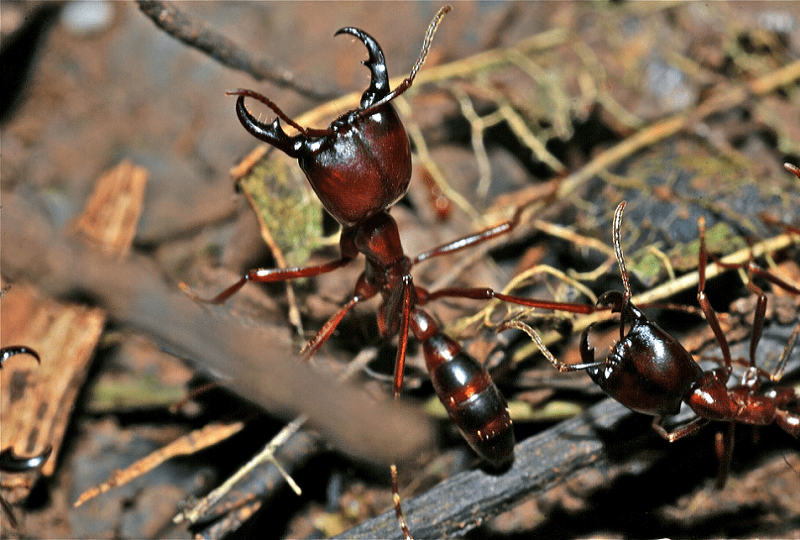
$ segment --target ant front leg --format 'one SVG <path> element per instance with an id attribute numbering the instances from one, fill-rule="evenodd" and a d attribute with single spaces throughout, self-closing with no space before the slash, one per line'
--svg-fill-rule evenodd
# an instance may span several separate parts
<path id="1" fill-rule="evenodd" d="M 220 304 L 224 302 L 243 287 L 247 282 L 271 283 L 291 280 L 299 278 L 312 277 L 333 271 L 348 264 L 353 259 L 340 258 L 340 259 L 316 266 L 292 268 L 252 269 L 238 281 L 224 290 L 208 302 L 215 304 Z"/>
<path id="2" fill-rule="evenodd" d="M 732 371 L 732 361 L 728 342 L 720 325 L 715 311 L 709 301 L 705 292 L 706 280 L 706 270 L 708 258 L 708 254 L 705 242 L 705 220 L 702 216 L 698 221 L 700 243 L 698 269 L 698 291 L 697 296 L 698 302 L 715 336 L 722 353 L 724 362 L 725 374 L 724 379 L 721 383 L 725 384 Z"/>
<path id="3" fill-rule="evenodd" d="M 339 259 L 315 266 L 288 268 L 264 268 L 250 270 L 235 283 L 221 292 L 216 296 L 209 300 L 201 298 L 189 290 L 185 284 L 181 284 L 180 288 L 187 294 L 196 301 L 217 304 L 223 303 L 249 282 L 272 283 L 316 276 L 334 271 L 349 264 L 358 254 L 353 241 L 353 231 L 345 227 L 340 238 L 340 249 L 341 255 Z"/>
<path id="4" fill-rule="evenodd" d="M 465 237 L 458 239 L 437 247 L 427 252 L 417 255 L 412 261 L 412 266 L 427 259 L 452 253 L 487 241 L 491 239 L 511 232 L 520 222 L 522 212 L 527 206 L 519 206 L 511 219 L 498 225 Z"/>
<path id="5" fill-rule="evenodd" d="M 795 328 L 779 360 L 774 373 L 767 373 L 756 365 L 756 352 L 763 332 L 768 296 L 751 280 L 756 274 L 773 284 L 795 294 L 800 294 L 800 289 L 760 268 L 751 260 L 743 264 L 727 264 L 720 261 L 707 252 L 705 240 L 705 222 L 702 217 L 698 222 L 700 245 L 698 268 L 698 301 L 715 335 L 723 356 L 724 366 L 704 373 L 685 400 L 700 417 L 677 432 L 677 438 L 671 434 L 670 441 L 695 431 L 694 426 L 699 426 L 710 420 L 724 420 L 729 423 L 726 430 L 715 435 L 715 448 L 719 463 L 716 485 L 718 489 L 724 487 L 730 468 L 733 448 L 735 424 L 741 423 L 759 426 L 774 423 L 795 437 L 800 436 L 800 415 L 787 410 L 788 405 L 797 403 L 798 397 L 793 389 L 777 389 L 764 393 L 760 392 L 762 379 L 766 378 L 775 382 L 781 378 L 790 353 L 797 341 L 800 325 Z M 725 387 L 732 371 L 732 361 L 727 340 L 705 293 L 707 261 L 709 257 L 714 258 L 717 265 L 726 269 L 746 269 L 748 277 L 747 289 L 758 296 L 754 317 L 749 350 L 749 363 L 738 384 L 729 389 Z"/>
<path id="6" fill-rule="evenodd" d="M 564 311 L 579 314 L 589 314 L 593 313 L 599 309 L 594 306 L 582 304 L 558 302 L 508 295 L 497 292 L 490 288 L 444 288 L 428 293 L 425 302 L 433 301 L 439 298 L 462 298 L 480 300 L 485 300 L 498 299 L 510 303 L 527 307 L 537 308 L 558 311 Z"/>
<path id="7" fill-rule="evenodd" d="M 449 287 L 430 292 L 418 289 L 421 293 L 417 303 L 421 305 L 440 298 L 462 298 L 478 300 L 487 300 L 496 299 L 522 306 L 559 311 L 563 311 L 581 314 L 587 314 L 595 312 L 597 308 L 588 305 L 541 300 L 503 294 L 488 288 L 471 288 Z M 527 207 L 523 206 L 517 208 L 511 219 L 498 225 L 479 232 L 453 241 L 416 256 L 410 263 L 414 265 L 427 259 L 453 253 L 509 233 L 520 224 L 522 211 Z"/>

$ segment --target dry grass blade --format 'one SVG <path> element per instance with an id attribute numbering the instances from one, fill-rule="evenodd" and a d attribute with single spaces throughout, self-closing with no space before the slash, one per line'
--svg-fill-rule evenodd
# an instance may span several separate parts
<path id="1" fill-rule="evenodd" d="M 235 422 L 227 424 L 210 424 L 181 437 L 129 466 L 125 469 L 116 471 L 107 481 L 82 493 L 74 503 L 73 507 L 78 507 L 97 496 L 147 473 L 172 457 L 191 454 L 214 445 L 229 438 L 240 431 L 244 426 L 244 422 Z"/>

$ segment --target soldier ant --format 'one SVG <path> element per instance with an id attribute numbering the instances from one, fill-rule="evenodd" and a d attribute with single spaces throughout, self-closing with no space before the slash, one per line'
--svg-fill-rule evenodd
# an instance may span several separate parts
<path id="1" fill-rule="evenodd" d="M 747 366 L 738 383 L 728 389 L 727 384 L 733 372 L 733 363 L 728 342 L 705 292 L 708 253 L 705 243 L 705 224 L 702 218 L 699 223 L 700 240 L 698 302 L 715 336 L 723 357 L 722 366 L 708 370 L 702 369 L 680 342 L 647 318 L 640 309 L 631 302 L 631 289 L 620 240 L 620 228 L 625 202 L 616 207 L 613 223 L 613 242 L 625 292 L 609 291 L 599 297 L 597 306 L 620 314 L 620 337 L 605 360 L 597 361 L 588 337 L 594 323 L 584 330 L 581 336 L 580 349 L 583 364 L 566 364 L 555 359 L 532 329 L 516 321 L 505 324 L 504 328 L 519 328 L 530 335 L 550 362 L 561 372 L 584 370 L 604 392 L 630 409 L 654 417 L 653 428 L 665 439 L 672 442 L 694 433 L 712 421 L 722 421 L 730 423 L 727 432 L 716 440 L 716 452 L 720 459 L 717 487 L 721 490 L 726 481 L 732 452 L 733 428 L 736 423 L 760 426 L 774 423 L 793 436 L 800 437 L 800 413 L 790 411 L 787 407 L 798 404 L 800 397 L 790 388 L 761 389 L 762 381 L 778 382 L 782 376 L 791 351 L 800 336 L 800 324 L 794 329 L 773 373 L 769 373 L 756 366 L 755 355 L 765 320 L 767 298 L 763 291 L 750 281 L 746 287 L 758 296 Z M 751 276 L 757 274 L 774 284 L 795 294 L 800 294 L 800 289 L 768 273 L 751 263 L 732 265 L 716 262 L 725 269 L 746 268 Z M 682 403 L 686 403 L 698 417 L 672 431 L 667 431 L 663 424 L 664 418 L 678 413 Z"/>
<path id="2" fill-rule="evenodd" d="M 22 473 L 41 468 L 47 460 L 53 449 L 49 446 L 40 454 L 29 457 L 22 457 L 15 454 L 12 448 L 7 448 L 0 453 L 0 471 L 7 473 Z M 27 354 L 33 357 L 40 363 L 40 357 L 36 351 L 26 346 L 11 346 L 0 349 L 0 368 L 10 357 L 20 354 Z M 17 528 L 17 520 L 10 503 L 4 497 L 0 496 L 0 505 L 7 516 L 12 527 Z"/>
<path id="3" fill-rule="evenodd" d="M 361 62 L 371 71 L 371 81 L 357 108 L 340 116 L 325 129 L 304 128 L 287 116 L 268 98 L 254 91 L 239 89 L 228 93 L 237 96 L 236 112 L 244 128 L 254 136 L 295 158 L 327 211 L 342 225 L 339 259 L 316 266 L 282 269 L 253 269 L 213 299 L 213 303 L 222 303 L 250 281 L 267 283 L 320 275 L 348 265 L 361 253 L 366 257 L 365 270 L 356 282 L 353 297 L 327 321 L 301 352 L 300 357 L 308 360 L 330 337 L 345 315 L 359 303 L 380 294 L 382 301 L 377 314 L 378 329 L 384 338 L 399 336 L 392 388 L 396 398 L 401 394 L 409 331 L 421 342 L 434 389 L 453 421 L 469 444 L 480 457 L 498 467 L 512 460 L 515 439 L 506 401 L 482 364 L 464 351 L 458 343 L 441 331 L 438 323 L 421 307 L 438 298 L 499 299 L 524 306 L 581 313 L 595 312 L 595 306 L 544 301 L 505 295 L 488 288 L 451 288 L 429 291 L 414 284 L 410 271 L 414 265 L 424 260 L 456 252 L 510 232 L 519 223 L 522 209 L 518 209 L 511 220 L 469 236 L 453 241 L 411 258 L 404 254 L 397 224 L 388 211 L 407 192 L 412 166 L 410 142 L 400 117 L 390 102 L 408 89 L 425 60 L 434 34 L 441 20 L 452 8 L 446 5 L 436 15 L 428 28 L 419 57 L 407 78 L 392 91 L 389 86 L 389 78 L 382 49 L 374 38 L 362 30 L 351 27 L 342 28 L 336 34 L 351 34 L 367 47 L 369 59 Z M 244 106 L 245 97 L 259 100 L 278 115 L 270 125 L 259 122 Z M 396 468 L 392 465 L 393 489 L 398 519 L 406 537 L 411 537 L 402 515 L 397 494 Z M 281 119 L 300 133 L 290 138 L 281 127 Z"/>

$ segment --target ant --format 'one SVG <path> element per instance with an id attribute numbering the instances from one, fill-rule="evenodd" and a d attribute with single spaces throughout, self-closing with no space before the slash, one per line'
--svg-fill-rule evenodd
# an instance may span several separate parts
<path id="1" fill-rule="evenodd" d="M 268 98 L 251 90 L 239 89 L 228 93 L 237 96 L 236 111 L 241 124 L 250 134 L 298 160 L 299 165 L 327 211 L 342 225 L 339 259 L 316 266 L 281 269 L 254 269 L 212 299 L 212 303 L 222 303 L 250 281 L 268 283 L 321 275 L 350 264 L 360 253 L 366 257 L 365 270 L 357 280 L 352 298 L 327 321 L 299 354 L 306 361 L 328 340 L 345 315 L 359 303 L 379 295 L 382 300 L 377 313 L 378 330 L 385 339 L 399 335 L 392 387 L 396 399 L 401 394 L 409 331 L 420 341 L 435 392 L 465 439 L 481 458 L 498 468 L 512 461 L 515 439 L 507 403 L 483 365 L 440 329 L 438 322 L 421 307 L 438 298 L 497 299 L 524 306 L 581 313 L 595 312 L 595 306 L 554 302 L 505 295 L 488 288 L 447 288 L 431 291 L 415 285 L 410 272 L 413 266 L 427 259 L 453 253 L 510 232 L 520 222 L 522 207 L 509 221 L 443 245 L 409 259 L 404 253 L 397 224 L 388 211 L 408 191 L 412 166 L 410 142 L 402 122 L 391 101 L 410 88 L 427 55 L 434 34 L 444 15 L 452 9 L 448 5 L 438 11 L 427 31 L 419 57 L 407 78 L 391 91 L 383 51 L 374 37 L 354 27 L 341 28 L 335 35 L 349 34 L 362 41 L 370 58 L 362 63 L 370 70 L 371 83 L 361 97 L 359 107 L 338 117 L 325 129 L 303 128 L 286 115 Z M 278 116 L 270 125 L 260 122 L 245 108 L 245 98 L 252 98 L 268 106 Z M 406 538 L 411 537 L 400 508 L 396 467 L 392 464 L 393 493 L 398 520 Z M 281 119 L 300 133 L 290 138 L 281 128 Z"/>
<path id="2" fill-rule="evenodd" d="M 22 473 L 41 468 L 49 457 L 52 451 L 52 447 L 48 446 L 43 452 L 37 455 L 29 457 L 25 457 L 17 456 L 11 447 L 7 448 L 0 453 L 0 471 L 7 473 Z M 31 356 L 37 360 L 40 364 L 40 356 L 36 351 L 26 346 L 10 346 L 0 349 L 0 368 L 10 357 L 20 354 L 26 354 Z M 0 505 L 5 513 L 12 527 L 16 528 L 18 524 L 12 506 L 4 497 L 0 496 Z"/>
<path id="3" fill-rule="evenodd" d="M 747 366 L 738 383 L 728 388 L 727 384 L 733 372 L 733 361 L 727 340 L 705 292 L 707 263 L 709 256 L 705 243 L 705 223 L 703 217 L 699 221 L 700 246 L 698 270 L 698 302 L 714 334 L 724 360 L 720 366 L 709 370 L 702 369 L 680 342 L 647 318 L 640 309 L 631 302 L 631 289 L 620 240 L 620 226 L 625 205 L 623 200 L 616 209 L 613 221 L 613 243 L 625 292 L 609 291 L 598 297 L 597 306 L 620 314 L 620 337 L 605 360 L 596 361 L 594 348 L 590 347 L 588 336 L 594 323 L 581 332 L 580 351 L 583 364 L 566 364 L 555 359 L 532 329 L 516 321 L 504 324 L 503 328 L 519 328 L 530 335 L 550 362 L 561 372 L 583 370 L 608 395 L 632 410 L 655 417 L 653 427 L 664 439 L 673 442 L 694 433 L 712 421 L 723 421 L 729 424 L 728 432 L 716 438 L 716 451 L 721 463 L 716 482 L 718 490 L 723 488 L 727 478 L 732 451 L 733 429 L 736 423 L 759 426 L 775 424 L 796 438 L 800 435 L 800 413 L 791 412 L 787 407 L 799 404 L 800 396 L 791 388 L 761 389 L 763 379 L 777 383 L 782 377 L 791 351 L 800 336 L 800 324 L 794 329 L 773 373 L 769 373 L 756 366 L 755 355 L 764 325 L 767 299 L 763 291 L 751 281 L 747 284 L 748 289 L 758 295 Z M 725 269 L 747 268 L 750 275 L 757 274 L 772 283 L 795 294 L 800 294 L 800 289 L 757 267 L 754 263 L 728 264 L 715 261 Z M 664 418 L 678 413 L 682 403 L 686 403 L 698 417 L 668 432 L 663 425 Z"/>

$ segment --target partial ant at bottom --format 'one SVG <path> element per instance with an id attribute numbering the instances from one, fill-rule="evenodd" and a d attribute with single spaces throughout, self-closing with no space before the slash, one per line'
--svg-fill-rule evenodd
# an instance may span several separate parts
<path id="1" fill-rule="evenodd" d="M 18 456 L 11 447 L 0 451 L 0 470 L 4 473 L 23 473 L 41 468 L 47 460 L 52 452 L 52 447 L 48 446 L 44 451 L 37 455 L 27 457 L 23 456 Z M 31 356 L 40 362 L 40 357 L 38 353 L 30 347 L 20 345 L 0 348 L 0 369 L 7 360 L 13 356 L 21 354 L 26 354 Z M 11 526 L 16 528 L 18 524 L 15 514 L 11 505 L 4 497 L 0 496 L 0 505 L 6 515 Z"/>
<path id="2" fill-rule="evenodd" d="M 738 383 L 728 386 L 736 360 L 732 358 L 728 341 L 706 294 L 706 268 L 709 257 L 713 257 L 706 249 L 704 219 L 699 220 L 700 246 L 698 270 L 699 278 L 697 298 L 701 309 L 713 332 L 722 354 L 722 361 L 718 367 L 705 371 L 678 340 L 649 320 L 631 300 L 631 288 L 620 240 L 620 226 L 626 202 L 622 202 L 616 209 L 613 222 L 613 243 L 623 283 L 623 292 L 609 291 L 599 297 L 597 306 L 620 314 L 620 337 L 605 360 L 597 360 L 588 339 L 594 323 L 583 331 L 580 342 L 580 351 L 583 362 L 579 364 L 567 364 L 556 359 L 547 349 L 536 332 L 520 321 L 506 322 L 501 328 L 515 328 L 525 331 L 537 344 L 542 352 L 559 371 L 586 371 L 595 383 L 608 395 L 632 410 L 655 417 L 653 424 L 655 431 L 665 439 L 672 442 L 692 434 L 712 421 L 728 422 L 728 429 L 716 438 L 716 450 L 720 463 L 716 484 L 720 490 L 726 483 L 732 455 L 734 427 L 738 423 L 759 426 L 775 424 L 797 439 L 800 434 L 800 396 L 791 388 L 761 388 L 765 381 L 776 383 L 782 378 L 791 352 L 800 338 L 800 322 L 794 329 L 773 372 L 769 373 L 756 365 L 755 356 L 764 326 L 767 301 L 765 293 L 750 280 L 746 287 L 758 296 L 753 325 L 748 361 L 739 361 L 747 365 Z M 758 267 L 754 263 L 728 264 L 716 261 L 724 269 L 746 269 L 751 278 L 755 273 L 773 284 L 794 294 L 800 294 L 797 287 Z M 698 417 L 671 431 L 664 428 L 664 419 L 679 413 L 682 403 L 686 403 Z"/>

